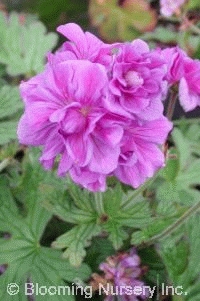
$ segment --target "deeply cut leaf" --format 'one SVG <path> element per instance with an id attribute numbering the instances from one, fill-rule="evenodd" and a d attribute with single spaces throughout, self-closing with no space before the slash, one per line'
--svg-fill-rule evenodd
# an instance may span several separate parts
<path id="1" fill-rule="evenodd" d="M 42 71 L 44 66 L 45 58 L 47 52 L 54 48 L 57 42 L 57 35 L 54 33 L 46 33 L 46 30 L 44 26 L 41 22 L 33 20 L 31 23 L 21 22 L 20 15 L 15 13 L 11 13 L 8 18 L 3 15 L 3 13 L 0 13 L 0 38 L 1 42 L 0 53 L 0 63 L 7 65 L 7 73 L 12 76 L 22 75 L 21 74 L 28 75 L 38 73 Z"/>

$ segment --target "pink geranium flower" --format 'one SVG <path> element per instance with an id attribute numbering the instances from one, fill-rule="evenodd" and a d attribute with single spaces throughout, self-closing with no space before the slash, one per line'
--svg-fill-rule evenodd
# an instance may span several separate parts
<path id="1" fill-rule="evenodd" d="M 69 61 L 52 66 L 49 66 L 44 73 L 28 81 L 21 84 L 21 90 L 22 96 L 25 101 L 25 112 L 19 124 L 18 133 L 21 143 L 35 145 L 45 145 L 41 161 L 46 168 L 52 168 L 55 158 L 58 154 L 62 154 L 59 166 L 58 173 L 62 175 L 66 174 L 70 169 L 87 168 L 89 172 L 98 173 L 105 175 L 111 172 L 117 167 L 120 150 L 120 143 L 123 133 L 123 128 L 114 121 L 113 121 L 104 107 L 104 100 L 107 96 L 106 93 L 107 79 L 105 71 L 100 65 L 94 64 L 87 61 Z"/>
<path id="2" fill-rule="evenodd" d="M 164 116 L 161 119 L 153 121 L 143 122 L 133 121 L 126 129 L 123 137 L 119 162 L 118 166 L 114 173 L 123 183 L 130 185 L 136 188 L 146 181 L 147 178 L 152 177 L 156 170 L 164 166 L 164 154 L 158 146 L 162 144 L 166 139 L 169 132 L 172 128 L 171 124 Z"/>
<path id="3" fill-rule="evenodd" d="M 84 59 L 88 60 L 92 62 L 101 63 L 102 65 L 109 66 L 112 62 L 112 51 L 118 44 L 106 44 L 89 32 L 84 32 L 77 24 L 73 23 L 67 23 L 69 24 L 62 25 L 57 28 L 57 31 L 67 38 L 69 41 L 63 43 L 62 47 L 60 49 L 56 54 L 56 59 L 61 61 L 65 61 L 68 59 Z"/>
<path id="4" fill-rule="evenodd" d="M 57 53 L 48 55 L 48 62 L 44 72 L 21 84 L 20 88 L 22 97 L 25 103 L 25 110 L 18 127 L 18 134 L 20 142 L 26 145 L 43 146 L 43 152 L 40 161 L 46 169 L 52 168 L 57 157 L 59 156 L 58 175 L 63 177 L 68 173 L 75 182 L 92 191 L 104 191 L 106 187 L 106 180 L 108 176 L 116 175 L 122 182 L 138 187 L 149 177 L 153 175 L 156 170 L 164 164 L 164 157 L 159 146 L 164 143 L 168 133 L 171 129 L 171 123 L 163 118 L 163 107 L 161 102 L 164 91 L 166 65 L 163 61 L 161 51 L 150 51 L 145 43 L 139 40 L 131 44 L 118 44 L 118 54 L 112 51 L 114 46 L 105 44 L 89 33 L 85 33 L 75 24 L 68 24 L 58 28 L 69 39 Z"/>
<path id="5" fill-rule="evenodd" d="M 163 112 L 162 98 L 166 91 L 166 82 L 164 78 L 167 68 L 164 58 L 159 50 L 150 51 L 148 45 L 141 40 L 136 40 L 131 43 L 124 44 L 119 50 L 114 61 L 110 84 L 110 90 L 115 96 L 115 105 L 120 104 L 119 110 L 123 109 L 123 110 L 132 114 L 142 119 L 151 120 L 159 118 Z"/>
<path id="6" fill-rule="evenodd" d="M 179 92 L 179 96 L 180 102 L 183 108 L 186 112 L 190 111 L 194 109 L 198 106 L 200 106 L 200 61 L 188 58 L 184 60 L 184 75 L 181 79 L 180 81 Z"/>
<path id="7" fill-rule="evenodd" d="M 167 80 L 169 85 L 171 85 L 179 82 L 180 80 L 184 75 L 184 60 L 187 56 L 185 52 L 177 46 L 178 47 L 173 47 L 164 49 L 162 52 L 167 64 L 167 69 L 166 80 Z"/>
<path id="8" fill-rule="evenodd" d="M 160 4 L 161 6 L 161 14 L 167 17 L 169 17 L 173 15 L 185 2 L 185 0 L 161 0 Z"/>
<path id="9" fill-rule="evenodd" d="M 173 48 L 168 48 L 162 51 L 163 54 L 168 65 L 168 68 L 166 76 L 169 86 L 175 85 L 179 84 L 179 97 L 180 103 L 183 108 L 186 112 L 190 111 L 194 109 L 198 106 L 200 106 L 200 60 L 194 60 L 188 57 L 185 52 L 178 47 L 171 47 Z"/>

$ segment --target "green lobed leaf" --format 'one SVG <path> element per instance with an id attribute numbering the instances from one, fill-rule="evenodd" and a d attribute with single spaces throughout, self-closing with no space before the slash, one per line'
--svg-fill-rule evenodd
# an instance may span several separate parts
<path id="1" fill-rule="evenodd" d="M 181 234 L 181 238 L 182 238 L 184 234 L 184 238 L 174 242 L 174 244 L 169 245 L 168 240 L 161 243 L 160 253 L 168 271 L 169 277 L 175 287 L 179 285 L 183 286 L 184 293 L 183 297 L 183 301 L 190 301 L 199 300 L 200 296 L 199 279 L 200 281 L 199 274 L 200 267 L 199 258 L 199 254 L 200 242 L 198 238 L 200 229 L 200 218 L 199 214 L 196 214 L 186 222 L 185 226 Z"/>
<path id="2" fill-rule="evenodd" d="M 2 145 L 6 144 L 15 139 L 16 139 L 17 135 L 16 136 L 17 122 L 18 117 L 17 115 L 23 107 L 23 103 L 20 99 L 18 88 L 13 86 L 5 85 L 5 84 L 0 87 L 0 145 Z"/>
<path id="3" fill-rule="evenodd" d="M 79 225 L 74 227 L 66 233 L 60 236 L 53 242 L 52 246 L 55 248 L 62 249 L 67 247 L 63 254 L 63 258 L 68 258 L 70 262 L 73 266 L 80 266 L 81 263 L 86 254 L 85 248 L 89 246 L 91 242 L 92 237 L 96 236 L 101 233 L 101 228 L 100 226 L 96 224 L 88 223 L 89 224 L 85 224 Z"/>
<path id="4" fill-rule="evenodd" d="M 160 200 L 172 203 L 179 203 L 184 205 L 191 204 L 195 201 L 199 192 L 195 187 L 200 184 L 199 167 L 200 169 L 200 160 L 195 156 L 198 155 L 197 148 L 200 143 L 196 141 L 195 149 L 194 146 L 193 138 L 198 141 L 198 134 L 197 127 L 190 127 L 184 134 L 180 129 L 176 128 L 173 130 L 172 135 L 176 148 L 173 148 L 169 150 L 168 158 L 166 166 L 162 171 L 161 176 L 165 179 L 158 186 L 156 190 L 156 195 L 158 200 Z M 191 135 L 194 131 L 194 129 L 197 133 L 192 135 Z"/>
<path id="5" fill-rule="evenodd" d="M 41 201 L 43 192 L 40 188 L 41 182 L 49 183 L 53 186 L 59 182 L 55 177 L 53 173 L 48 173 L 42 170 L 33 158 L 33 165 L 31 165 L 30 160 L 24 164 L 23 176 L 21 186 L 13 191 L 21 203 L 20 210 L 18 206 L 15 202 L 13 196 L 9 187 L 9 183 L 6 177 L 0 176 L 0 202 L 1 206 L 0 217 L 0 231 L 10 233 L 12 237 L 0 239 L 0 264 L 7 264 L 8 268 L 0 277 L 0 297 L 5 297 L 4 300 L 10 300 L 6 290 L 8 283 L 17 283 L 20 287 L 21 292 L 16 298 L 16 300 L 27 300 L 27 298 L 21 297 L 24 293 L 25 282 L 30 281 L 41 286 L 63 286 L 67 284 L 63 281 L 73 282 L 75 278 L 86 279 L 90 274 L 90 270 L 85 264 L 78 268 L 72 267 L 69 262 L 61 257 L 62 252 L 51 248 L 45 247 L 41 245 L 41 239 L 47 224 L 52 215 L 41 206 Z M 72 300 L 75 298 L 71 295 L 61 296 L 55 295 L 54 300 Z M 49 294 L 44 296 L 38 295 L 34 296 L 36 301 L 45 300 L 49 300 Z M 49 193 L 48 198 L 53 197 Z"/>
<path id="6" fill-rule="evenodd" d="M 14 87 L 7 85 L 3 85 L 5 86 L 0 87 L 0 120 L 11 116 L 18 112 L 19 110 L 23 108 L 23 104 L 21 100 L 20 99 L 18 87 Z"/>
<path id="7" fill-rule="evenodd" d="M 17 122 L 15 121 L 3 121 L 5 122 L 0 122 L 0 145 L 3 145 L 9 143 L 11 141 L 16 139 L 17 137 L 16 131 L 17 127 Z"/>
<path id="8" fill-rule="evenodd" d="M 0 56 L 0 63 L 5 64 L 7 69 L 7 73 L 12 76 L 36 74 L 42 71 L 45 61 L 45 56 L 48 51 L 54 48 L 57 42 L 57 35 L 53 33 L 46 33 L 46 30 L 44 26 L 41 22 L 34 20 L 30 23 L 27 24 L 20 21 L 20 15 L 15 13 L 11 13 L 7 19 L 1 12 L 0 14 L 0 37 L 1 41 Z"/>
<path id="9" fill-rule="evenodd" d="M 141 228 L 151 223 L 151 213 L 148 202 L 143 199 L 141 195 L 135 196 L 135 192 L 124 193 L 119 183 L 112 188 L 108 188 L 104 194 L 98 193 L 91 193 L 68 181 L 68 190 L 71 197 L 62 198 L 58 201 L 52 198 L 52 202 L 43 203 L 45 207 L 65 221 L 75 225 L 67 232 L 55 240 L 53 244 L 54 247 L 60 249 L 65 249 L 63 256 L 68 258 L 73 265 L 80 264 L 86 254 L 85 249 L 90 243 L 92 238 L 100 235 L 104 232 L 112 243 L 113 247 L 117 250 L 121 248 L 124 242 L 129 236 L 126 228 Z"/>

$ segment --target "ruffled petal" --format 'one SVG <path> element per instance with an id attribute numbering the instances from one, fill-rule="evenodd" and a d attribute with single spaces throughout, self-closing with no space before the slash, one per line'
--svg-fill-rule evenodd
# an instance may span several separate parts
<path id="1" fill-rule="evenodd" d="M 87 189 L 94 192 L 100 191 L 103 192 L 106 190 L 106 176 L 98 173 L 92 172 L 86 168 L 84 169 L 83 167 L 82 169 L 78 168 L 72 168 L 70 171 L 70 176 L 72 177 L 73 181 Z"/>
<path id="2" fill-rule="evenodd" d="M 111 147 L 106 144 L 101 140 L 97 139 L 94 135 L 92 138 L 93 148 L 93 155 L 90 160 L 89 165 L 90 170 L 94 172 L 105 174 L 108 174 L 112 172 L 117 167 L 119 155 L 120 153 L 120 149 L 119 145 L 114 147 Z"/>
<path id="3" fill-rule="evenodd" d="M 184 110 L 185 111 L 187 112 L 192 110 L 195 109 L 198 104 L 200 105 L 200 95 L 196 94 L 195 94 L 191 91 L 189 91 L 189 88 L 187 82 L 185 78 L 182 78 L 179 85 L 179 95 L 180 103 Z"/>
<path id="4" fill-rule="evenodd" d="M 87 52 L 87 42 L 86 37 L 84 33 L 81 28 L 77 24 L 73 23 L 67 23 L 69 24 L 59 26 L 56 30 L 67 38 L 74 43 L 75 43 L 76 47 L 78 47 L 80 52 L 81 52 L 82 57 L 84 58 L 84 57 Z"/>
<path id="5" fill-rule="evenodd" d="M 68 100 L 74 101 L 75 100 L 87 105 L 93 104 L 101 99 L 103 107 L 103 98 L 107 91 L 103 91 L 107 86 L 107 77 L 106 72 L 104 67 L 98 64 L 92 64 L 91 62 L 79 60 L 80 61 L 68 61 L 58 64 L 54 70 L 55 75 L 59 86 L 62 91 L 66 91 L 66 95 L 68 95 Z M 101 106 L 101 103 L 98 104 Z M 68 83 L 68 85 L 65 84 Z"/>
<path id="6" fill-rule="evenodd" d="M 75 165 L 79 166 L 79 167 L 87 165 L 91 159 L 93 152 L 93 145 L 90 141 L 89 139 L 85 139 L 82 133 L 77 133 L 79 134 L 74 133 L 68 136 L 67 136 L 65 144 L 66 146 L 66 148 L 70 156 L 73 160 Z"/>

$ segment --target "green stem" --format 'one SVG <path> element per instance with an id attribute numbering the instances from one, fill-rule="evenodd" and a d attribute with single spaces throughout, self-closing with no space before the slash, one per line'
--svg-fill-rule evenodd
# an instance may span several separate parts
<path id="1" fill-rule="evenodd" d="M 163 239 L 167 237 L 180 227 L 180 226 L 184 224 L 186 220 L 190 217 L 200 209 L 200 202 L 197 202 L 197 203 L 188 209 L 180 218 L 161 233 L 157 235 L 156 235 L 149 240 L 147 241 L 147 245 L 151 245 L 158 241 Z"/>
<path id="2" fill-rule="evenodd" d="M 168 119 L 171 120 L 172 120 L 173 114 L 174 112 L 177 99 L 177 92 L 173 90 L 171 90 L 171 94 L 169 102 L 167 109 L 167 114 L 166 114 Z"/>

